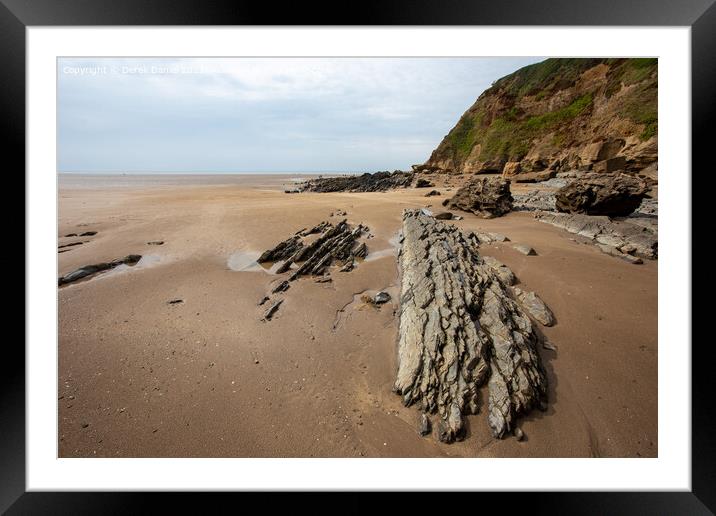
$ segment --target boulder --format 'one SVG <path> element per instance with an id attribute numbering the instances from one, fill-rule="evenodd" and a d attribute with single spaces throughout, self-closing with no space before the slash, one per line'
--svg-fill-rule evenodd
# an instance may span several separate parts
<path id="1" fill-rule="evenodd" d="M 447 208 L 454 210 L 456 209 L 473 213 L 484 218 L 492 218 L 501 216 L 512 210 L 513 199 L 510 190 L 510 181 L 499 177 L 492 178 L 482 177 L 473 177 L 469 182 L 462 186 L 450 200 Z"/>
<path id="2" fill-rule="evenodd" d="M 428 180 L 423 178 L 421 178 L 416 181 L 415 187 L 418 188 L 423 188 L 432 187 L 435 185 Z"/>
<path id="3" fill-rule="evenodd" d="M 449 220 L 453 219 L 453 214 L 449 212 L 440 212 L 435 215 L 435 218 L 439 220 Z"/>
<path id="4" fill-rule="evenodd" d="M 558 212 L 573 213 L 581 213 L 592 215 L 625 216 L 629 214 L 639 207 L 648 190 L 646 183 L 641 179 L 625 174 L 607 174 L 589 173 L 558 190 L 555 194 L 555 205 Z"/>

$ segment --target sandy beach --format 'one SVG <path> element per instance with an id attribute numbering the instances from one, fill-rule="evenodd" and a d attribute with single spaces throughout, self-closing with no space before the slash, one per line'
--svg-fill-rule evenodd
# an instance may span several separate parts
<path id="1" fill-rule="evenodd" d="M 426 189 L 407 188 L 375 193 L 283 193 L 303 176 L 289 175 L 180 176 L 59 176 L 58 246 L 81 242 L 58 250 L 58 277 L 88 264 L 106 262 L 132 254 L 143 255 L 137 265 L 119 267 L 59 288 L 58 451 L 60 457 L 657 457 L 657 260 L 633 265 L 576 240 L 572 234 L 536 220 L 530 212 L 513 212 L 489 221 L 465 212 L 463 220 L 447 222 L 463 229 L 500 232 L 511 241 L 486 245 L 479 250 L 511 267 L 523 287 L 538 293 L 555 314 L 557 324 L 541 329 L 557 351 L 539 349 L 549 379 L 549 409 L 519 419 L 525 440 L 492 438 L 483 412 L 468 417 L 467 439 L 449 445 L 417 434 L 418 411 L 404 407 L 392 389 L 396 371 L 397 307 L 399 290 L 396 241 L 405 208 L 428 207 L 439 211 L 441 201 L 455 192 L 459 178 L 433 176 L 441 196 L 425 197 Z M 281 277 L 254 262 L 258 255 L 301 229 L 343 218 L 370 227 L 367 258 L 349 273 L 334 272 L 330 284 L 303 278 L 295 282 L 272 321 L 261 321 L 265 308 L 256 305 Z M 389 291 L 393 300 L 378 307 L 361 302 L 362 294 Z M 525 256 L 512 248 L 517 242 L 535 248 L 537 256 Z M 535 186 L 513 185 L 515 193 Z"/>

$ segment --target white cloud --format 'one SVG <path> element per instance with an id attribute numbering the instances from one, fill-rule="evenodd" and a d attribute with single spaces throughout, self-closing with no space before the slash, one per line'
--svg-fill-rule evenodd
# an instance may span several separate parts
<path id="1" fill-rule="evenodd" d="M 203 170 L 365 170 L 405 168 L 411 163 L 422 162 L 455 122 L 492 81 L 540 58 L 212 58 L 201 59 L 90 58 L 61 60 L 58 69 L 59 158 L 61 170 L 146 170 L 153 167 L 182 170 L 204 160 Z M 108 72 L 94 75 L 78 75 L 75 70 L 99 68 Z"/>

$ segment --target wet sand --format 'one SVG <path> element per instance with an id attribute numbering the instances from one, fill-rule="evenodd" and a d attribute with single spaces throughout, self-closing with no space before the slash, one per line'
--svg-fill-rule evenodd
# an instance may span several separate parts
<path id="1" fill-rule="evenodd" d="M 466 213 L 464 220 L 449 222 L 465 229 L 502 232 L 512 241 L 483 246 L 482 252 L 499 258 L 514 271 L 524 288 L 535 291 L 553 310 L 558 324 L 542 330 L 558 350 L 540 349 L 550 383 L 549 409 L 520 419 L 526 440 L 491 438 L 484 411 L 468 418 L 468 437 L 450 446 L 417 434 L 418 409 L 402 407 L 400 396 L 390 392 L 397 366 L 396 353 L 398 270 L 393 246 L 404 208 L 428 206 L 441 211 L 440 202 L 455 191 L 458 181 L 451 178 L 452 192 L 440 183 L 441 196 L 425 198 L 426 189 L 408 189 L 383 193 L 285 194 L 297 175 L 232 177 L 206 181 L 195 176 L 115 182 L 86 176 L 60 179 L 58 245 L 83 241 L 58 255 L 58 276 L 82 266 L 141 253 L 142 261 L 59 288 L 59 457 L 657 457 L 657 261 L 634 265 L 601 253 L 596 247 L 571 240 L 575 236 L 533 219 L 530 213 L 514 213 L 488 221 Z M 276 315 L 269 323 L 260 320 L 267 307 L 256 304 L 281 278 L 262 267 L 251 266 L 252 258 L 300 229 L 338 218 L 330 213 L 344 209 L 348 222 L 368 225 L 374 237 L 367 240 L 370 256 L 350 273 L 332 272 L 333 283 L 316 283 L 307 277 L 293 283 Z M 362 303 L 360 294 L 388 289 L 394 300 L 378 308 Z M 511 247 L 518 242 L 533 246 L 538 256 L 524 256 Z M 94 236 L 62 236 L 96 230 Z"/>

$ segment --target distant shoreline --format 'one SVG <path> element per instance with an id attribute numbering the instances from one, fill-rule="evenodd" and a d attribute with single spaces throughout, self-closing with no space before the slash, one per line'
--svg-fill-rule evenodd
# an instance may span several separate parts
<path id="1" fill-rule="evenodd" d="M 60 171 L 56 175 L 65 176 L 121 176 L 125 177 L 144 176 L 169 176 L 173 175 L 192 176 L 210 176 L 245 175 L 303 175 L 307 176 L 326 175 L 360 175 L 366 173 L 374 173 L 378 171 L 365 172 L 361 171 L 356 172 L 332 171 L 320 171 L 310 172 L 304 171 L 300 172 L 288 171 L 256 172 L 243 171 L 239 172 L 222 172 L 208 171 L 204 172 L 184 171 L 161 172 L 157 171 L 127 172 L 83 172 L 85 171 L 72 172 Z"/>

